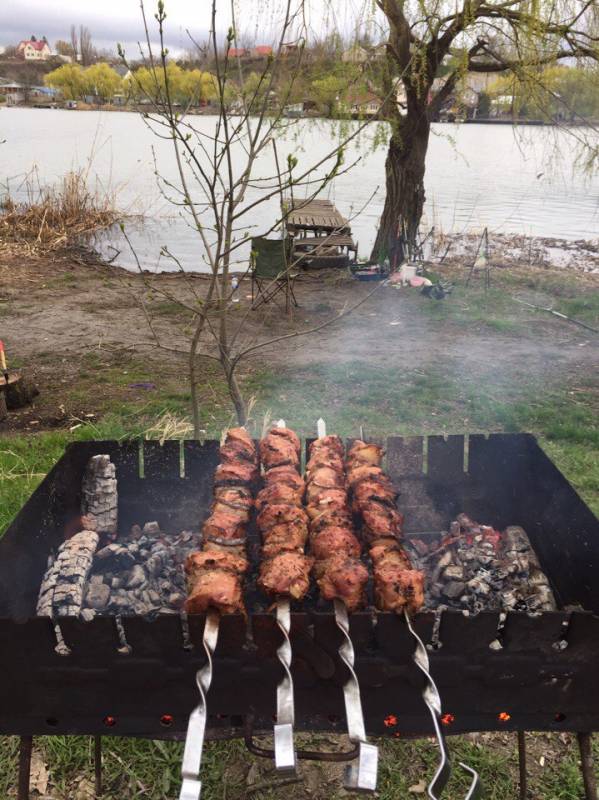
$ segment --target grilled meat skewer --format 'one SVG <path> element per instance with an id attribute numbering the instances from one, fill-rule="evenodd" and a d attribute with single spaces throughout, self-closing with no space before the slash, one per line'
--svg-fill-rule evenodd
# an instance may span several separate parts
<path id="1" fill-rule="evenodd" d="M 380 446 L 357 440 L 351 446 L 346 460 L 348 481 L 352 488 L 352 510 L 362 518 L 363 539 L 369 544 L 369 554 L 373 563 L 375 594 L 375 603 L 378 609 L 384 611 L 400 611 L 405 609 L 411 613 L 418 611 L 424 603 L 424 574 L 412 568 L 409 557 L 401 547 L 403 517 L 395 506 L 396 493 L 389 478 L 380 467 L 384 451 Z"/>

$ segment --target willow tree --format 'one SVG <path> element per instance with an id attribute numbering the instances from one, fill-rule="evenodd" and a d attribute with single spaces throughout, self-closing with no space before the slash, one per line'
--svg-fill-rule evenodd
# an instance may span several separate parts
<path id="1" fill-rule="evenodd" d="M 391 130 L 386 161 L 386 199 L 372 257 L 398 259 L 415 243 L 425 201 L 424 179 L 426 158 L 432 122 L 467 73 L 511 73 L 531 93 L 537 93 L 545 66 L 575 59 L 590 63 L 599 61 L 599 8 L 596 0 L 427 0 L 374 0 L 388 24 L 385 78 L 387 85 L 381 116 L 390 124 Z M 441 80 L 433 83 L 448 61 L 454 64 Z M 399 80 L 405 92 L 389 91 Z"/>

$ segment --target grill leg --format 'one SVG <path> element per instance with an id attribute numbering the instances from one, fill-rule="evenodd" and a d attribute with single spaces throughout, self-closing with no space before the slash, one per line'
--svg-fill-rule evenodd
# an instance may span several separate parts
<path id="1" fill-rule="evenodd" d="M 17 800 L 29 800 L 29 789 L 30 781 L 31 763 L 33 736 L 21 736 L 19 747 L 19 764 L 18 791 Z"/>
<path id="2" fill-rule="evenodd" d="M 95 786 L 95 797 L 100 798 L 103 792 L 102 781 L 102 737 L 97 734 L 94 738 L 94 764 Z"/>
<path id="3" fill-rule="evenodd" d="M 518 749 L 519 775 L 519 796 L 520 800 L 527 800 L 528 795 L 527 780 L 527 759 L 525 733 L 524 731 L 517 731 Z"/>
<path id="4" fill-rule="evenodd" d="M 585 732 L 578 732 L 577 736 L 581 759 L 581 768 L 583 779 L 585 794 L 585 800 L 598 800 L 597 789 L 597 783 L 594 768 L 594 762 L 592 750 L 592 734 Z"/>

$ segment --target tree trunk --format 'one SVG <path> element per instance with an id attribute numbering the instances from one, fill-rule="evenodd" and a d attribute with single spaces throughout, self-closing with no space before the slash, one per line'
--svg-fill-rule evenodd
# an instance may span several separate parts
<path id="1" fill-rule="evenodd" d="M 413 251 L 423 210 L 425 197 L 424 183 L 425 163 L 430 131 L 430 123 L 427 116 L 426 105 L 420 105 L 415 108 L 411 108 L 407 117 L 401 117 L 393 122 L 393 129 L 386 160 L 386 197 L 377 235 L 370 258 L 380 263 L 388 258 L 393 269 Z"/>

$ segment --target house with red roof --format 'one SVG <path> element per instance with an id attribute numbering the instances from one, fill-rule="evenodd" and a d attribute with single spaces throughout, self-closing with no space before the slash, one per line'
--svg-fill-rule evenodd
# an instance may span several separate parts
<path id="1" fill-rule="evenodd" d="M 17 46 L 17 55 L 27 61 L 40 60 L 46 60 L 52 56 L 52 52 L 45 37 L 40 40 L 33 36 L 28 40 L 22 40 Z"/>

